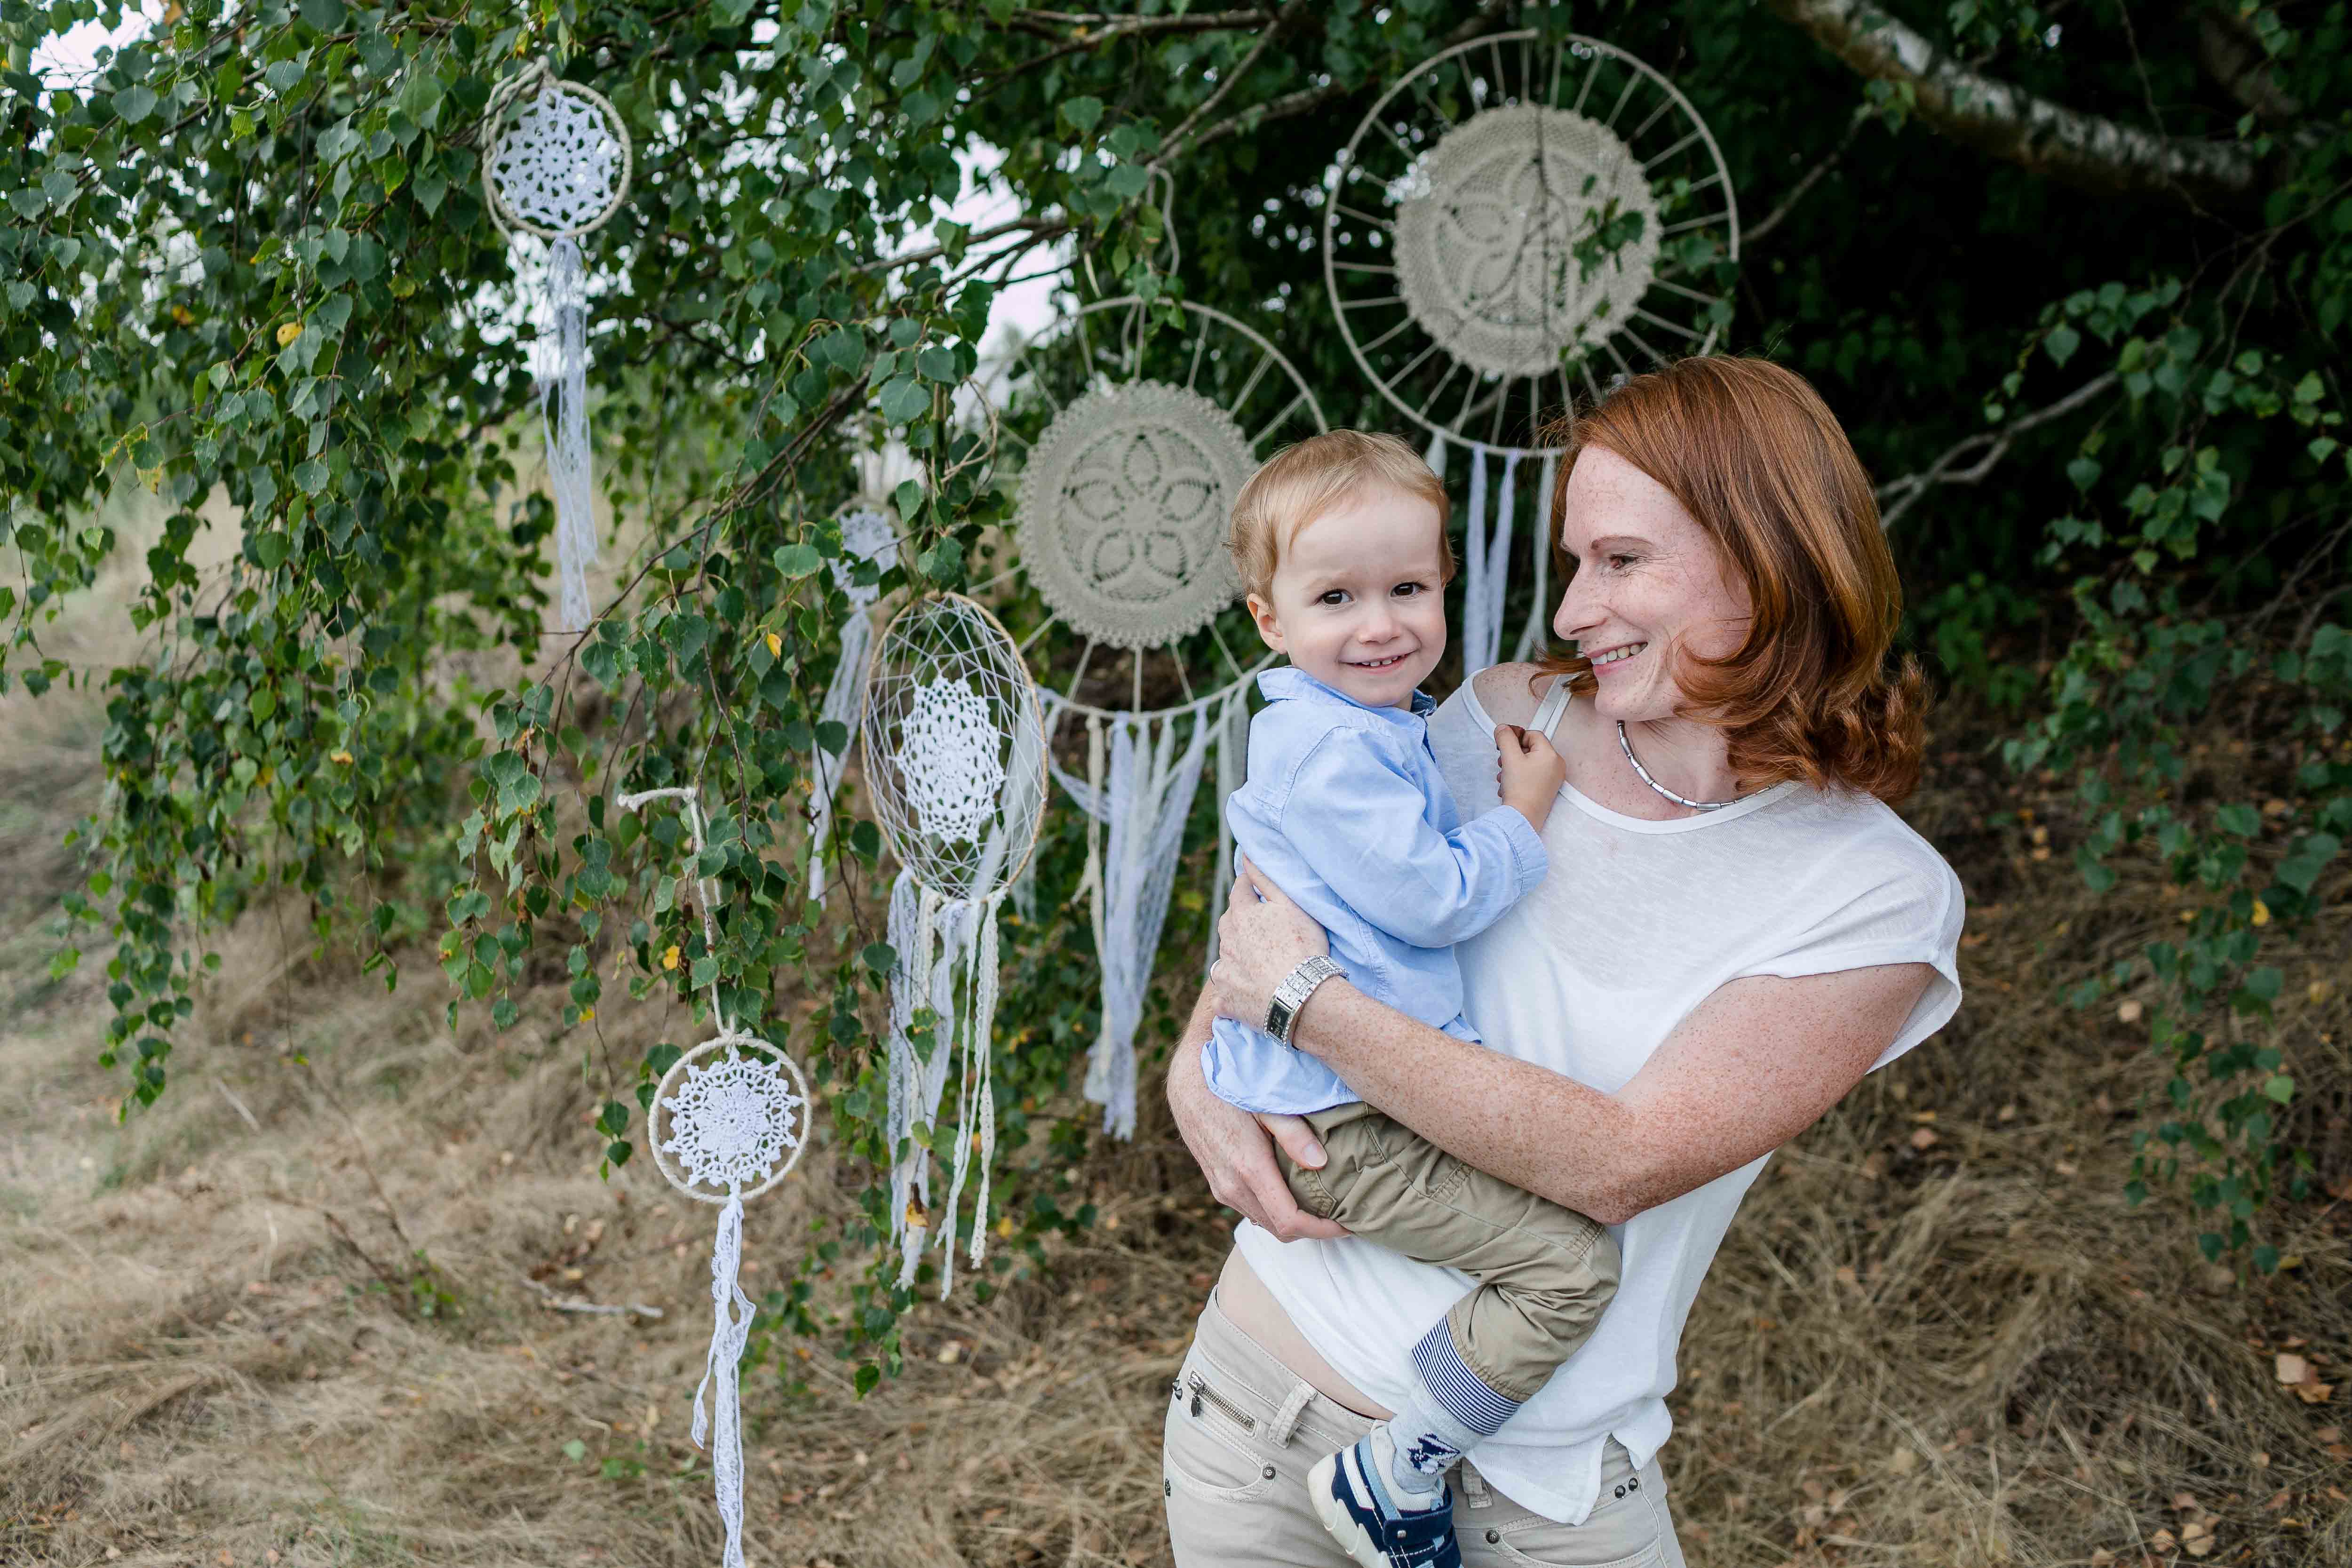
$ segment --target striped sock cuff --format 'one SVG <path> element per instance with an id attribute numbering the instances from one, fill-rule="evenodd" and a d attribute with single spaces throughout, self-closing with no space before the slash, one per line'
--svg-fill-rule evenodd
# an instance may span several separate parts
<path id="1" fill-rule="evenodd" d="M 1494 1391 L 1468 1367 L 1455 1346 L 1447 1321 L 1442 1320 L 1417 1343 L 1413 1352 L 1416 1368 L 1431 1394 L 1446 1414 L 1482 1436 L 1492 1436 L 1523 1404 Z"/>

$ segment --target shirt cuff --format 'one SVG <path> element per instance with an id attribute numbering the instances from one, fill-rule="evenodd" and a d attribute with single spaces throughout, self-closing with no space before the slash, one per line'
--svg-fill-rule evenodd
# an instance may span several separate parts
<path id="1" fill-rule="evenodd" d="M 1516 807 L 1506 805 L 1497 807 L 1496 815 L 1502 819 L 1505 838 L 1512 852 L 1519 896 L 1523 896 L 1541 882 L 1547 873 L 1549 861 L 1548 851 L 1539 835 L 1528 819 Z"/>

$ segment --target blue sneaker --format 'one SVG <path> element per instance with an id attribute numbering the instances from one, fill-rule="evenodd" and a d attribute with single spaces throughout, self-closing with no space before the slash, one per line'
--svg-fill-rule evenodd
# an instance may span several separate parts
<path id="1" fill-rule="evenodd" d="M 1374 1446 L 1386 1429 L 1376 1430 L 1348 1448 L 1320 1459 L 1309 1470 L 1307 1485 L 1317 1515 L 1350 1558 L 1363 1568 L 1461 1568 L 1462 1560 L 1454 1531 L 1451 1492 L 1441 1483 L 1433 1501 L 1415 1508 L 1389 1486 L 1386 1463 Z"/>

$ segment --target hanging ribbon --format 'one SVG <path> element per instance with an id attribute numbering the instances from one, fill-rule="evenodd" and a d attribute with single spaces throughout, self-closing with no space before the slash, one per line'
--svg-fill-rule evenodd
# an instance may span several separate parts
<path id="1" fill-rule="evenodd" d="M 853 614 L 842 629 L 840 656 L 820 710 L 820 722 L 841 723 L 849 737 L 840 753 L 830 753 L 821 745 L 814 750 L 808 896 L 822 904 L 828 892 L 824 860 L 834 814 L 834 801 L 860 720 L 873 638 L 872 618 L 861 608 L 853 606 Z"/>
<path id="2" fill-rule="evenodd" d="M 1514 662 L 1525 662 L 1549 644 L 1549 626 L 1557 607 L 1552 601 L 1548 580 L 1557 521 L 1553 515 L 1553 497 L 1559 459 L 1558 452 L 1547 452 L 1542 462 L 1537 498 L 1537 531 L 1533 541 L 1534 579 L 1528 615 L 1511 656 Z"/>
<path id="3" fill-rule="evenodd" d="M 726 1534 L 722 1568 L 745 1568 L 742 1543 L 744 1476 L 740 1411 L 740 1368 L 757 1310 L 740 1285 L 743 1213 L 740 1189 L 735 1189 L 721 1210 L 710 1268 L 715 1324 L 702 1382 L 698 1387 L 693 1406 L 691 1440 L 711 1455 L 717 1502 Z"/>
<path id="4" fill-rule="evenodd" d="M 556 542 L 560 610 L 569 629 L 586 627 L 591 616 L 585 570 L 597 558 L 585 387 L 585 274 L 577 240 L 568 236 L 551 241 L 547 266 L 547 283 L 554 350 L 538 385 L 547 462 L 556 513 Z"/>

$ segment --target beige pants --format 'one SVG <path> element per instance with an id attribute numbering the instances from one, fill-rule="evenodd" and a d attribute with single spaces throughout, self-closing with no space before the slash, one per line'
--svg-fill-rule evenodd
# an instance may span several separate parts
<path id="1" fill-rule="evenodd" d="M 1213 1298 L 1198 1320 L 1196 1336 L 1174 1383 L 1163 1432 L 1163 1486 L 1176 1568 L 1349 1568 L 1349 1560 L 1318 1520 L 1307 1495 L 1305 1475 L 1316 1459 L 1352 1444 L 1377 1425 L 1318 1393 L 1230 1322 Z M 1606 1443 L 1598 1503 L 1582 1525 L 1564 1526 L 1522 1508 L 1496 1491 L 1465 1460 L 1454 1476 L 1456 1533 L 1466 1568 L 1685 1568 L 1666 1501 L 1664 1479 L 1656 1461 L 1636 1469 L 1621 1444 Z"/>
<path id="2" fill-rule="evenodd" d="M 1462 1269 L 1480 1282 L 1448 1310 L 1447 1326 L 1460 1361 L 1487 1388 L 1513 1402 L 1531 1398 L 1591 1333 L 1620 1282 L 1620 1258 L 1616 1245 L 1598 1223 L 1465 1163 L 1360 1101 L 1306 1116 L 1326 1149 L 1327 1163 L 1315 1171 L 1283 1161 L 1287 1182 L 1304 1209 L 1342 1224 L 1353 1234 L 1423 1263 Z"/>

